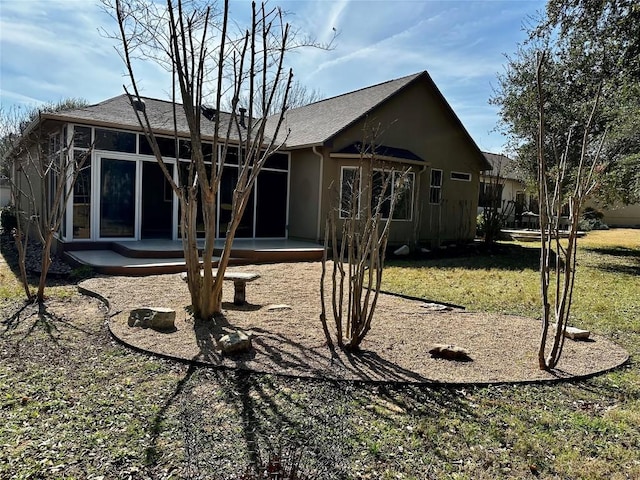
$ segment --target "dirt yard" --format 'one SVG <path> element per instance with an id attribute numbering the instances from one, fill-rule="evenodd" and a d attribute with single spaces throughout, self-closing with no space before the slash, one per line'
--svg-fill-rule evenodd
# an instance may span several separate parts
<path id="1" fill-rule="evenodd" d="M 233 306 L 233 283 L 225 282 L 223 301 L 224 317 L 214 322 L 195 322 L 188 312 L 190 301 L 187 287 L 178 274 L 143 277 L 98 277 L 81 282 L 80 287 L 99 294 L 110 302 L 110 329 L 116 337 L 129 346 L 165 356 L 223 367 L 303 377 L 358 380 L 421 383 L 489 383 L 543 381 L 585 376 L 616 367 L 628 359 L 627 352 L 602 337 L 594 336 L 588 341 L 566 341 L 559 369 L 551 373 L 538 370 L 536 359 L 540 322 L 534 319 L 503 315 L 467 312 L 461 309 L 435 310 L 424 302 L 385 294 L 380 295 L 372 328 L 362 345 L 361 353 L 347 355 L 339 351 L 333 358 L 326 342 L 319 318 L 320 309 L 319 282 L 322 267 L 318 263 L 235 266 L 229 270 L 256 272 L 262 277 L 246 286 L 247 305 L 240 307 Z M 127 325 L 129 311 L 135 307 L 168 307 L 176 310 L 176 331 L 167 334 Z M 253 334 L 253 351 L 237 356 L 223 356 L 216 346 L 215 338 L 220 332 L 241 329 Z M 460 362 L 432 358 L 428 352 L 435 343 L 453 344 L 468 350 L 472 361 Z M 291 307 L 273 309 L 275 305 Z M 332 329 L 332 316 L 328 315 Z"/>

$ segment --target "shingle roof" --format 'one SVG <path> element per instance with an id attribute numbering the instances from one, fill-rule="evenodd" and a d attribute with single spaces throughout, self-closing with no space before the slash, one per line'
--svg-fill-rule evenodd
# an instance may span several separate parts
<path id="1" fill-rule="evenodd" d="M 82 123 L 110 127 L 140 130 L 137 118 L 128 96 L 124 94 L 106 100 L 97 104 L 77 109 L 43 114 L 43 118 L 59 120 L 76 123 Z M 145 103 L 145 109 L 155 132 L 173 135 L 174 130 L 173 119 L 173 107 L 171 102 L 146 97 L 142 97 Z M 177 129 L 180 135 L 189 136 L 188 124 L 181 105 L 177 105 L 176 111 Z M 203 136 L 213 138 L 214 131 L 212 122 L 201 116 L 201 128 Z M 230 117 L 230 113 L 220 112 L 221 121 L 220 130 L 225 135 Z M 233 138 L 234 129 L 232 129 L 232 140 Z"/>
<path id="2" fill-rule="evenodd" d="M 420 79 L 427 81 L 435 96 L 439 97 L 468 139 L 477 151 L 479 160 L 484 164 L 482 169 L 488 169 L 489 165 L 475 143 L 436 86 L 427 72 L 425 71 L 368 87 L 287 111 L 279 135 L 282 139 L 288 133 L 285 147 L 294 149 L 315 145 L 322 145 L 333 137 L 359 120 L 376 107 L 402 90 L 411 83 Z M 140 130 L 137 118 L 127 95 L 123 94 L 93 105 L 73 110 L 43 114 L 41 118 L 116 128 Z M 146 97 L 142 97 L 154 131 L 161 134 L 173 135 L 173 108 L 171 102 Z M 177 129 L 180 136 L 189 136 L 189 130 L 182 108 L 177 108 Z M 213 138 L 214 131 L 212 122 L 202 117 L 201 127 L 204 138 Z M 273 136 L 278 116 L 274 115 L 267 118 L 266 137 Z M 231 117 L 230 113 L 221 112 L 220 135 L 226 135 L 227 127 Z M 232 127 L 230 141 L 238 140 L 236 131 Z"/>
<path id="3" fill-rule="evenodd" d="M 281 128 L 282 136 L 290 130 L 286 143 L 287 147 L 298 147 L 314 145 L 320 145 L 359 119 L 378 105 L 396 93 L 417 78 L 427 73 L 422 72 L 368 87 L 287 111 Z M 273 132 L 274 124 L 277 120 L 277 116 L 271 116 L 268 120 L 269 132 Z"/>
<path id="4" fill-rule="evenodd" d="M 507 179 L 520 180 L 516 169 L 515 161 L 504 155 L 486 152 L 482 152 L 489 163 L 492 167 L 492 170 L 485 173 L 488 176 L 495 176 L 499 175 L 502 177 Z"/>

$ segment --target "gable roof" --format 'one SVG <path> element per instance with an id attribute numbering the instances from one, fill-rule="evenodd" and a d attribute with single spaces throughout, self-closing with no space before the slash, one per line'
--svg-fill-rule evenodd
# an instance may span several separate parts
<path id="1" fill-rule="evenodd" d="M 379 105 L 426 72 L 422 72 L 361 89 L 292 109 L 286 112 L 281 131 L 290 131 L 286 141 L 286 146 L 292 148 L 299 148 L 316 145 L 321 145 L 364 116 Z M 277 115 L 273 115 L 268 118 L 268 124 L 274 124 L 277 120 Z"/>
<path id="2" fill-rule="evenodd" d="M 323 145 L 328 142 L 334 137 L 364 117 L 375 108 L 401 92 L 411 84 L 422 81 L 426 83 L 430 91 L 444 106 L 458 127 L 472 146 L 482 170 L 490 170 L 491 166 L 483 155 L 479 148 L 433 81 L 427 71 L 422 71 L 411 75 L 392 80 L 286 111 L 280 134 L 288 133 L 285 144 L 287 148 L 293 149 Z M 273 132 L 277 119 L 277 115 L 273 115 L 268 118 L 267 130 Z"/>
<path id="3" fill-rule="evenodd" d="M 491 172 L 484 173 L 487 176 L 499 176 L 506 179 L 521 181 L 521 180 L 516 169 L 515 161 L 512 159 L 504 155 L 487 152 L 483 152 L 483 154 L 491 166 L 492 167 Z"/>

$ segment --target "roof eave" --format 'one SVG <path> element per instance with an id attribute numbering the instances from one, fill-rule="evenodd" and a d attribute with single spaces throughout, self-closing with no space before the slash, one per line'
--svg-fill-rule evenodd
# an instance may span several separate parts
<path id="1" fill-rule="evenodd" d="M 372 159 L 397 163 L 407 164 L 421 166 L 428 166 L 431 164 L 429 162 L 425 161 L 380 155 L 364 154 L 344 153 L 334 152 L 329 154 L 330 158 L 357 159 L 366 158 L 370 160 Z"/>

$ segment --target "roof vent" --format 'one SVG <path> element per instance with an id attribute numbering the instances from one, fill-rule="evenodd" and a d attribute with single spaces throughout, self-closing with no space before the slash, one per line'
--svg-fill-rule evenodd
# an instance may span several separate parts
<path id="1" fill-rule="evenodd" d="M 201 107 L 201 111 L 203 116 L 210 121 L 214 121 L 217 116 L 217 111 L 215 108 L 209 107 L 202 105 Z"/>
<path id="2" fill-rule="evenodd" d="M 133 98 L 131 100 L 132 105 L 136 110 L 141 112 L 145 112 L 146 108 L 145 100 Z"/>
<path id="3" fill-rule="evenodd" d="M 239 123 L 241 127 L 246 128 L 245 121 L 245 115 L 247 111 L 247 109 L 245 108 L 239 108 L 240 118 Z"/>

